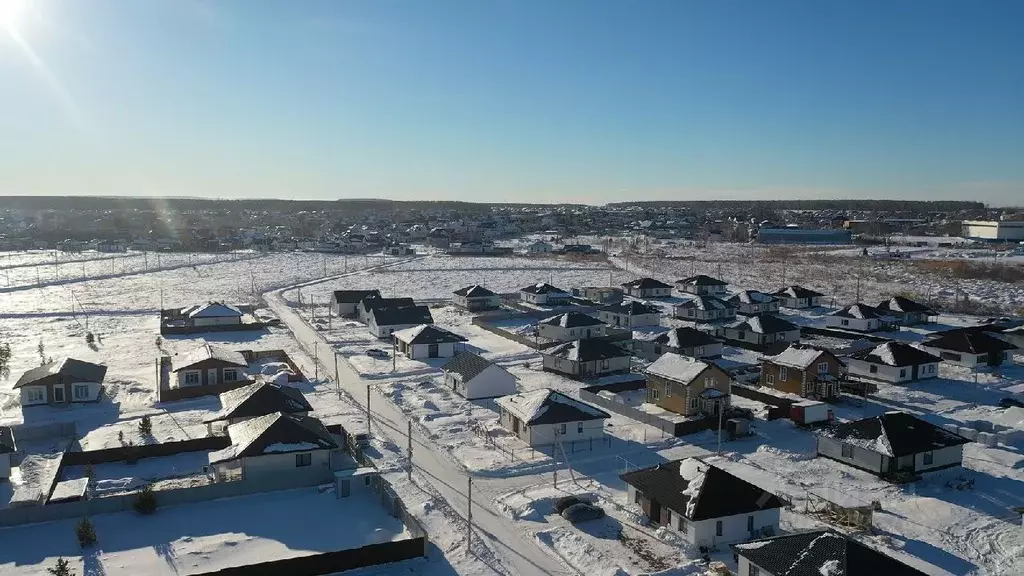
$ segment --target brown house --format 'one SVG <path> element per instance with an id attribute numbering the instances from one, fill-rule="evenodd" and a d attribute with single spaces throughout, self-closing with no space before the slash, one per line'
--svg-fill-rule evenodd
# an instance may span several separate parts
<path id="1" fill-rule="evenodd" d="M 69 358 L 60 358 L 27 371 L 15 383 L 14 388 L 20 391 L 22 406 L 45 404 L 54 405 L 63 405 L 73 402 L 90 402 L 98 400 L 102 383 L 107 370 L 106 366 Z"/>
<path id="2" fill-rule="evenodd" d="M 676 413 L 686 416 L 693 416 L 698 414 L 717 415 L 719 410 L 728 409 L 730 402 L 730 376 L 717 365 L 693 358 L 672 353 L 665 353 L 645 370 L 648 380 L 647 402 Z"/>
<path id="3" fill-rule="evenodd" d="M 173 366 L 172 372 L 176 375 L 177 385 L 180 388 L 195 386 L 207 386 L 225 383 L 236 383 L 240 386 L 252 381 L 246 372 L 249 365 L 242 353 L 206 343 L 191 351 L 182 358 L 172 360 Z"/>
<path id="4" fill-rule="evenodd" d="M 809 398 L 833 398 L 839 395 L 839 378 L 844 365 L 831 351 L 802 344 L 792 344 L 787 349 L 776 355 L 762 358 L 760 385 Z"/>

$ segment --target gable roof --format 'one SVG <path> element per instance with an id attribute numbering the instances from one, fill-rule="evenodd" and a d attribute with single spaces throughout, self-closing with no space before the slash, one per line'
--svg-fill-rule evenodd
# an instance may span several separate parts
<path id="1" fill-rule="evenodd" d="M 248 367 L 248 363 L 240 352 L 230 350 L 222 346 L 205 343 L 193 349 L 181 356 L 180 362 L 173 363 L 173 373 L 190 367 L 196 364 L 209 360 L 214 360 L 230 364 L 241 367 Z"/>
<path id="2" fill-rule="evenodd" d="M 468 339 L 458 334 L 454 333 L 432 324 L 425 324 L 394 332 L 392 335 L 396 340 L 400 340 L 408 344 L 434 344 L 464 342 Z"/>
<path id="3" fill-rule="evenodd" d="M 899 457 L 969 443 L 969 440 L 907 413 L 894 411 L 873 417 L 836 425 L 822 431 L 823 436 L 831 437 L 890 457 Z"/>
<path id="4" fill-rule="evenodd" d="M 1016 349 L 1016 346 L 982 331 L 967 329 L 955 329 L 933 334 L 933 338 L 924 341 L 923 345 L 927 347 L 976 354 L 982 354 Z"/>
<path id="5" fill-rule="evenodd" d="M 314 417 L 276 412 L 228 426 L 228 433 L 233 445 L 209 454 L 209 460 L 211 464 L 247 457 L 258 456 L 265 454 L 284 453 L 338 448 L 338 445 L 321 421 Z"/>
<path id="6" fill-rule="evenodd" d="M 491 297 L 496 295 L 494 292 L 480 285 L 471 285 L 454 291 L 453 294 L 460 296 L 464 296 L 468 298 L 478 298 Z"/>
<path id="7" fill-rule="evenodd" d="M 12 428 L 8 426 L 0 426 L 0 454 L 6 454 L 16 452 L 16 446 Z"/>
<path id="8" fill-rule="evenodd" d="M 724 310 L 736 308 L 732 304 L 716 297 L 710 296 L 702 295 L 700 296 L 695 296 L 688 300 L 677 305 L 676 308 L 693 308 L 704 311 L 709 310 Z"/>
<path id="9" fill-rule="evenodd" d="M 901 367 L 940 362 L 941 358 L 902 342 L 893 341 L 880 344 L 872 348 L 861 349 L 849 354 L 850 358 L 861 360 L 872 363 L 896 367 Z"/>
<path id="10" fill-rule="evenodd" d="M 181 312 L 191 318 L 235 317 L 239 317 L 243 314 L 237 307 L 217 302 L 208 302 L 208 303 L 183 309 Z"/>
<path id="11" fill-rule="evenodd" d="M 303 394 L 298 389 L 266 382 L 258 382 L 253 384 L 225 392 L 219 395 L 222 408 L 219 412 L 204 421 L 206 423 L 237 418 L 249 418 L 271 414 L 277 412 L 286 413 L 309 412 L 313 410 Z"/>
<path id="12" fill-rule="evenodd" d="M 452 358 L 441 367 L 442 371 L 455 373 L 460 375 L 464 382 L 468 382 L 491 366 L 497 366 L 498 368 L 507 372 L 504 368 L 487 360 L 472 352 L 467 351 L 463 351 Z"/>
<path id="13" fill-rule="evenodd" d="M 779 289 L 771 295 L 798 299 L 819 297 L 823 297 L 825 295 L 816 291 L 797 285 L 793 285 Z"/>
<path id="14" fill-rule="evenodd" d="M 798 330 L 799 328 L 794 324 L 771 314 L 759 314 L 761 315 L 751 316 L 746 318 L 726 325 L 728 328 L 747 331 L 764 334 L 770 334 Z"/>
<path id="15" fill-rule="evenodd" d="M 663 506 L 693 521 L 697 521 L 784 507 L 784 503 L 775 495 L 697 457 L 663 463 L 659 465 L 622 474 L 620 478 L 636 488 L 646 496 L 655 499 Z"/>
<path id="16" fill-rule="evenodd" d="M 661 310 L 656 307 L 640 301 L 632 300 L 625 300 L 621 302 L 604 306 L 598 309 L 600 311 L 623 315 L 639 315 L 660 314 Z"/>
<path id="17" fill-rule="evenodd" d="M 713 364 L 690 357 L 669 352 L 664 354 L 644 370 L 645 374 L 657 376 L 685 384 L 689 384 Z"/>
<path id="18" fill-rule="evenodd" d="M 555 293 L 568 295 L 569 293 L 562 289 L 546 283 L 542 282 L 535 284 L 520 289 L 521 292 L 524 292 L 536 294 L 546 294 Z"/>
<path id="19" fill-rule="evenodd" d="M 367 311 L 371 311 L 384 308 L 397 308 L 415 306 L 414 298 L 408 297 L 385 298 L 372 294 L 360 300 L 360 306 Z"/>
<path id="20" fill-rule="evenodd" d="M 602 325 L 603 323 L 598 319 L 580 312 L 573 311 L 549 317 L 539 321 L 539 324 L 543 324 L 553 326 L 559 326 L 563 328 L 569 328 Z"/>
<path id="21" fill-rule="evenodd" d="M 857 303 L 845 307 L 830 314 L 831 316 L 848 318 L 863 319 L 875 319 L 882 318 L 886 315 L 880 310 L 865 304 Z"/>
<path id="22" fill-rule="evenodd" d="M 672 288 L 672 286 L 658 280 L 648 277 L 644 277 L 620 284 L 623 287 L 641 289 L 639 290 Z"/>
<path id="23" fill-rule="evenodd" d="M 611 417 L 608 413 L 600 409 L 556 391 L 545 388 L 537 390 L 498 398 L 495 401 L 498 405 L 514 415 L 528 425 L 548 424 L 603 419 Z"/>
<path id="24" fill-rule="evenodd" d="M 860 576 L 873 574 L 889 576 L 925 576 L 925 573 L 881 552 L 831 530 L 815 530 L 755 540 L 733 545 L 734 552 L 765 571 L 781 576 Z"/>
<path id="25" fill-rule="evenodd" d="M 381 294 L 376 288 L 371 290 L 338 290 L 333 292 L 332 298 L 335 303 L 344 303 L 355 304 L 368 297 L 373 297 L 380 298 Z"/>
<path id="26" fill-rule="evenodd" d="M 706 286 L 718 285 L 723 286 L 728 285 L 728 283 L 724 281 L 706 275 L 700 274 L 677 281 L 676 284 L 683 285 Z"/>
<path id="27" fill-rule="evenodd" d="M 83 361 L 67 357 L 63 357 L 27 371 L 20 377 L 13 387 L 15 389 L 30 385 L 45 378 L 58 374 L 64 376 L 73 377 L 85 382 L 103 382 L 108 366 Z"/>
<path id="28" fill-rule="evenodd" d="M 794 343 L 781 352 L 773 356 L 765 356 L 764 360 L 780 366 L 792 367 L 801 370 L 805 370 L 817 361 L 820 356 L 827 355 L 837 360 L 839 359 L 828 350 L 804 344 Z"/>
<path id="29" fill-rule="evenodd" d="M 415 305 L 411 306 L 389 307 L 371 309 L 371 313 L 374 323 L 378 326 L 411 325 L 424 324 L 433 324 L 433 318 L 429 308 L 424 305 Z"/>
<path id="30" fill-rule="evenodd" d="M 927 306 L 901 296 L 895 296 L 887 300 L 881 302 L 876 309 L 886 312 L 911 313 L 911 312 L 932 313 L 934 312 Z"/>
<path id="31" fill-rule="evenodd" d="M 778 299 L 770 295 L 756 290 L 742 290 L 731 295 L 727 300 L 734 303 L 752 304 L 769 303 L 774 302 Z"/>
<path id="32" fill-rule="evenodd" d="M 578 340 L 564 343 L 542 351 L 541 354 L 578 362 L 584 362 L 632 356 L 630 352 L 610 342 L 600 338 L 588 338 L 590 339 Z"/>
<path id="33" fill-rule="evenodd" d="M 651 339 L 654 343 L 673 348 L 681 349 L 707 345 L 719 342 L 708 333 L 689 327 L 677 327 L 658 335 Z"/>

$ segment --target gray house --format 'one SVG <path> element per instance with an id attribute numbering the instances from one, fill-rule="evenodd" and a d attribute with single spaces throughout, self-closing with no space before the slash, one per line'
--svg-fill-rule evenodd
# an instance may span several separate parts
<path id="1" fill-rule="evenodd" d="M 962 449 L 970 440 L 904 412 L 888 412 L 882 415 L 837 425 L 822 431 L 817 438 L 817 455 L 832 459 L 885 478 L 907 475 L 913 476 L 923 473 L 962 465 Z"/>
<path id="2" fill-rule="evenodd" d="M 672 286 L 652 278 L 646 277 L 621 284 L 625 293 L 631 296 L 642 298 L 662 298 L 671 296 Z"/>
<path id="3" fill-rule="evenodd" d="M 801 309 L 815 307 L 819 306 L 824 294 L 803 287 L 798 285 L 790 285 L 771 294 L 780 301 L 781 306 L 796 309 Z"/>
<path id="4" fill-rule="evenodd" d="M 737 576 L 771 576 L 775 575 L 800 576 L 927 576 L 923 572 L 854 539 L 831 530 L 812 530 L 759 539 L 733 545 L 732 549 L 738 560 Z"/>
<path id="5" fill-rule="evenodd" d="M 342 290 L 334 291 L 332 295 L 331 306 L 332 313 L 338 316 L 355 316 L 358 312 L 358 306 L 361 301 L 368 298 L 381 298 L 379 290 L 375 290 Z"/>
<path id="6" fill-rule="evenodd" d="M 556 372 L 576 379 L 591 379 L 613 374 L 628 373 L 630 365 L 632 353 L 604 339 L 592 338 L 569 342 L 541 351 L 544 371 Z"/>
<path id="7" fill-rule="evenodd" d="M 172 373 L 176 375 L 177 387 L 203 386 L 229 382 L 236 382 L 248 380 L 248 376 L 245 372 L 248 367 L 248 363 L 240 352 L 230 350 L 221 346 L 205 343 L 182 356 L 172 359 Z"/>
<path id="8" fill-rule="evenodd" d="M 630 300 L 604 306 L 598 309 L 598 317 L 602 322 L 611 326 L 630 328 L 644 326 L 659 326 L 661 317 L 661 312 L 659 308 L 634 300 Z"/>
<path id="9" fill-rule="evenodd" d="M 591 316 L 578 312 L 572 311 L 547 318 L 538 322 L 537 333 L 540 337 L 561 341 L 581 340 L 603 336 L 605 332 L 605 326 L 603 322 Z"/>
<path id="10" fill-rule="evenodd" d="M 937 314 L 927 306 L 901 296 L 894 296 L 888 300 L 881 302 L 877 307 L 877 309 L 889 316 L 893 317 L 900 325 L 912 325 L 927 322 L 929 318 Z"/>
<path id="11" fill-rule="evenodd" d="M 736 307 L 730 303 L 713 296 L 696 296 L 688 301 L 675 305 L 673 309 L 673 315 L 677 318 L 702 323 L 728 321 L 734 320 L 736 316 Z"/>
<path id="12" fill-rule="evenodd" d="M 651 335 L 644 338 L 635 336 L 633 348 L 637 355 L 649 360 L 655 360 L 663 354 L 668 352 L 696 358 L 712 358 L 721 356 L 723 349 L 723 343 L 707 333 L 690 327 L 677 327 L 663 333 Z"/>
<path id="13" fill-rule="evenodd" d="M 478 285 L 472 285 L 460 289 L 453 292 L 453 304 L 471 311 L 477 311 L 497 309 L 500 305 L 500 296 L 485 287 Z"/>
<path id="14" fill-rule="evenodd" d="M 764 313 L 774 313 L 779 311 L 779 301 L 774 297 L 768 294 L 754 290 L 742 290 L 729 297 L 726 302 L 735 308 L 738 314 L 747 315 L 756 315 Z"/>
<path id="15" fill-rule="evenodd" d="M 743 320 L 728 324 L 718 328 L 718 334 L 728 339 L 742 341 L 763 346 L 769 346 L 781 342 L 797 342 L 800 338 L 800 328 L 793 323 L 770 314 L 764 314 L 756 316 L 751 316 Z"/>
<path id="16" fill-rule="evenodd" d="M 719 296 L 725 294 L 728 283 L 724 281 L 705 275 L 696 275 L 677 281 L 676 284 L 680 291 L 696 295 L 702 295 Z"/>
<path id="17" fill-rule="evenodd" d="M 210 453 L 209 460 L 218 481 L 237 479 L 274 479 L 291 476 L 298 481 L 307 480 L 333 481 L 333 472 L 343 460 L 340 453 L 332 454 L 338 451 L 339 445 L 320 420 L 312 417 L 277 412 L 233 424 L 228 427 L 228 435 L 232 443 L 229 447 Z"/>

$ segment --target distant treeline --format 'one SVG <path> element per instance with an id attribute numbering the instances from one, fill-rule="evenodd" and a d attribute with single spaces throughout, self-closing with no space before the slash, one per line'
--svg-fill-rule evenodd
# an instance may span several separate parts
<path id="1" fill-rule="evenodd" d="M 0 199 L 0 209 L 59 210 L 169 210 L 179 212 L 229 210 L 280 211 L 284 212 L 299 211 L 372 211 L 428 209 L 449 209 L 462 211 L 483 210 L 489 208 L 486 204 L 452 201 L 395 201 L 378 199 L 310 200 L 262 199 L 154 198 L 138 197 L 70 196 L 66 197 L 42 196 L 13 196 Z"/>
<path id="2" fill-rule="evenodd" d="M 761 200 L 757 201 L 735 200 L 667 201 L 650 201 L 613 203 L 608 205 L 617 207 L 636 206 L 643 208 L 686 208 L 698 211 L 705 211 L 709 209 L 733 209 L 750 211 L 763 210 L 822 210 L 855 211 L 918 212 L 951 212 L 965 210 L 982 210 L 986 208 L 982 202 L 964 201 L 924 201 L 875 199 L 871 200 L 843 199 L 817 199 L 815 200 Z"/>

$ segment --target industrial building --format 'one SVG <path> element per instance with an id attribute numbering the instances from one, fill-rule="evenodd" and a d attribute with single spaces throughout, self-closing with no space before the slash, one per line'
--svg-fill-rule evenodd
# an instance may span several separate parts
<path id="1" fill-rule="evenodd" d="M 1024 241 L 1024 221 L 1018 220 L 1016 221 L 964 221 L 962 224 L 963 229 L 962 234 L 965 238 L 988 241 L 997 241 L 1020 242 Z"/>

